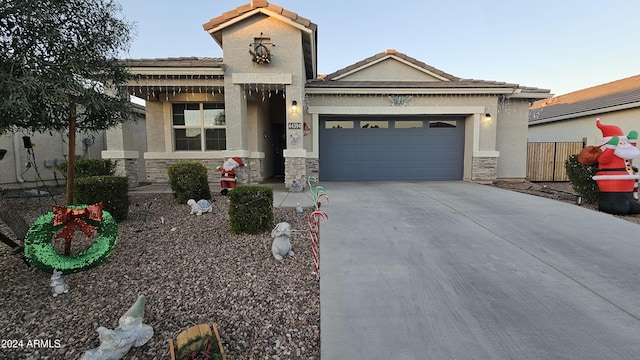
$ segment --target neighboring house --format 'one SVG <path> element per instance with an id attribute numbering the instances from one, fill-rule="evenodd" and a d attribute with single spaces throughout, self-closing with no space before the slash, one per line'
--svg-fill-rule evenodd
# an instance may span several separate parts
<path id="1" fill-rule="evenodd" d="M 8 184 L 29 187 L 42 185 L 44 181 L 49 184 L 53 183 L 64 184 L 66 175 L 57 170 L 57 165 L 68 160 L 68 132 L 54 132 L 34 133 L 22 129 L 14 131 L 10 130 L 0 135 L 0 188 Z M 102 151 L 106 149 L 105 135 L 104 131 L 98 132 L 89 132 L 79 131 L 76 135 L 75 153 L 78 158 L 101 158 Z M 143 132 L 136 134 L 136 138 L 144 141 L 142 150 L 146 148 L 146 137 L 144 133 L 144 107 L 134 104 L 134 121 L 141 126 L 131 127 Z M 144 174 L 144 162 L 139 162 L 140 168 L 136 170 Z M 34 146 L 28 149 L 25 145 L 25 140 L 30 142 Z M 118 164 L 119 168 L 124 166 L 124 164 Z M 133 180 L 137 183 L 138 179 Z"/>
<path id="2" fill-rule="evenodd" d="M 265 1 L 256 0 L 209 20 L 203 27 L 223 50 L 223 58 L 179 58 L 126 60 L 134 77 L 130 84 L 130 93 L 146 100 L 147 149 L 141 155 L 135 146 L 136 136 L 125 128 L 110 130 L 107 135 L 107 148 L 102 157 L 125 161 L 132 170 L 140 157 L 145 163 L 147 181 L 167 182 L 167 167 L 176 162 L 199 161 L 209 169 L 210 182 L 220 178 L 214 168 L 229 157 L 241 157 L 246 165 L 239 176 L 241 182 L 260 182 L 279 176 L 290 190 L 296 182 L 304 184 L 309 176 L 316 176 L 322 181 L 382 180 L 459 180 L 490 182 L 499 179 L 523 179 L 526 174 L 527 128 L 528 108 L 533 101 L 550 97 L 549 90 L 525 87 L 509 83 L 458 78 L 394 50 L 385 51 L 321 78 L 317 74 L 317 25 L 295 13 Z"/>
<path id="3" fill-rule="evenodd" d="M 535 102 L 529 112 L 529 142 L 580 142 L 584 141 L 586 145 L 601 145 L 602 133 L 596 126 L 596 119 L 600 118 L 602 123 L 619 126 L 626 135 L 633 130 L 640 131 L 640 74 L 631 77 L 596 86 L 559 96 Z"/>
<path id="4" fill-rule="evenodd" d="M 67 133 L 34 133 L 23 130 L 14 132 L 8 131 L 0 136 L 0 152 L 6 151 L 0 162 L 0 189 L 4 184 L 9 184 L 29 187 L 43 185 L 43 181 L 65 185 L 65 176 L 56 167 L 61 163 L 67 161 L 68 155 L 68 138 Z M 100 158 L 100 153 L 104 146 L 104 134 L 85 132 L 78 132 L 75 150 L 77 157 Z M 28 148 L 30 142 L 34 147 Z"/>

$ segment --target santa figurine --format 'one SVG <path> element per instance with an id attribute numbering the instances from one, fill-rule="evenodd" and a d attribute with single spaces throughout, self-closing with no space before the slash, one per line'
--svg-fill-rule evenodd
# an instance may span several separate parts
<path id="1" fill-rule="evenodd" d="M 231 190 L 236 187 L 236 176 L 235 169 L 240 166 L 244 166 L 242 159 L 238 157 L 233 157 L 228 159 L 224 162 L 222 166 L 218 166 L 215 168 L 221 172 L 220 186 L 222 187 L 221 193 L 222 195 L 226 195 Z"/>
<path id="2" fill-rule="evenodd" d="M 598 166 L 597 171 L 593 178 L 599 187 L 599 210 L 612 214 L 640 214 L 640 204 L 634 196 L 636 191 L 639 177 L 637 168 L 632 167 L 632 160 L 640 155 L 640 150 L 636 147 L 638 136 L 637 131 L 631 131 L 626 137 L 618 126 L 602 124 L 598 118 L 595 125 L 601 130 L 603 138 L 596 159 Z"/>

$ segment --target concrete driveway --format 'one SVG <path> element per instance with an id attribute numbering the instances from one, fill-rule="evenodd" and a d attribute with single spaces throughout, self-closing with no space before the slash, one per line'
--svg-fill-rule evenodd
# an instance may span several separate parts
<path id="1" fill-rule="evenodd" d="M 330 219 L 321 225 L 321 360 L 398 359 L 519 359 L 640 359 L 640 226 L 608 215 L 552 200 L 467 182 L 374 182 L 370 183 L 323 183 L 331 202 L 323 206 Z"/>

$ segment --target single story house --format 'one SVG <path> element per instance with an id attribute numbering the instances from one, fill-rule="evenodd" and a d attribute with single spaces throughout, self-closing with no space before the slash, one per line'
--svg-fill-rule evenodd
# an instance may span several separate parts
<path id="1" fill-rule="evenodd" d="M 324 181 L 385 180 L 460 180 L 490 182 L 499 179 L 521 179 L 525 178 L 528 108 L 533 101 L 550 97 L 549 90 L 521 86 L 509 83 L 458 78 L 395 50 L 387 50 L 323 77 L 317 75 L 317 25 L 293 12 L 263 0 L 255 0 L 207 21 L 202 27 L 223 50 L 223 58 L 126 59 L 134 78 L 130 83 L 130 93 L 146 100 L 146 122 L 147 150 L 141 155 L 134 147 L 136 140 L 133 133 L 123 128 L 111 129 L 107 135 L 107 149 L 101 156 L 127 162 L 145 161 L 146 174 L 137 177 L 152 182 L 167 182 L 167 167 L 176 162 L 199 161 L 209 169 L 210 181 L 217 182 L 219 177 L 214 168 L 229 157 L 241 157 L 246 165 L 239 174 L 240 182 L 261 182 L 276 176 L 290 189 L 296 183 L 305 184 L 310 175 Z"/>
<path id="2" fill-rule="evenodd" d="M 601 145 L 602 133 L 596 126 L 596 119 L 600 118 L 602 123 L 619 126 L 625 134 L 633 130 L 640 131 L 640 75 L 626 78 L 536 102 L 531 107 L 529 114 L 529 142 L 583 142 L 587 145 Z"/>

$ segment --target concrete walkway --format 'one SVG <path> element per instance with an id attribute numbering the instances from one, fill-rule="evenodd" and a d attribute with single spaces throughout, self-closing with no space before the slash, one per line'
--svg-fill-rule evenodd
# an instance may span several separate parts
<path id="1" fill-rule="evenodd" d="M 321 360 L 364 359 L 483 359 L 637 359 L 640 353 L 640 226 L 608 215 L 553 200 L 465 182 L 323 183 L 331 202 L 323 207 L 330 219 L 321 226 Z"/>

